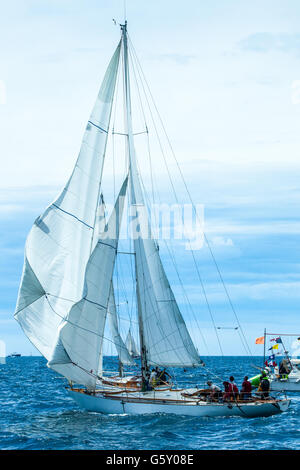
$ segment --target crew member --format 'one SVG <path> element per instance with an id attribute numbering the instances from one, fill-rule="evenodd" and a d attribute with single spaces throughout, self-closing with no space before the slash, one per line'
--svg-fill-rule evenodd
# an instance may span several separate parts
<path id="1" fill-rule="evenodd" d="M 270 386 L 270 382 L 265 372 L 262 372 L 262 375 L 260 379 L 260 383 L 258 389 L 259 394 L 260 392 L 261 399 L 268 399 L 269 397 Z"/>
<path id="2" fill-rule="evenodd" d="M 241 398 L 244 400 L 248 400 L 251 398 L 252 386 L 251 382 L 248 380 L 248 376 L 245 376 L 243 381 L 241 391 L 240 390 Z"/>
<path id="3" fill-rule="evenodd" d="M 212 400 L 217 400 L 222 397 L 222 393 L 220 388 L 211 381 L 207 381 L 207 384 L 210 391 L 210 395 L 209 395 Z"/>
<path id="4" fill-rule="evenodd" d="M 234 381 L 234 377 L 232 376 L 230 376 L 229 391 L 231 395 L 231 400 L 235 400 L 238 399 L 239 391 L 237 386 L 235 382 Z"/>

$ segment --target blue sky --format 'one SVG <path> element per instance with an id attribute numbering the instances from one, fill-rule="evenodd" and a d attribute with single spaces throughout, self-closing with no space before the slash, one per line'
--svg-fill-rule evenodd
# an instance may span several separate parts
<path id="1" fill-rule="evenodd" d="M 299 333 L 300 281 L 299 157 L 300 147 L 299 127 L 300 117 L 300 33 L 299 24 L 300 6 L 298 1 L 229 1 L 141 1 L 127 0 L 127 9 L 130 34 L 195 202 L 205 205 L 205 228 L 253 353 L 261 353 L 259 346 L 253 346 L 255 337 L 261 335 L 264 328 Z M 1 227 L 0 302 L 0 338 L 6 342 L 8 351 L 35 352 L 12 317 L 22 268 L 24 242 L 32 223 L 55 196 L 68 177 L 78 152 L 84 128 L 106 66 L 119 39 L 119 32 L 112 19 L 123 20 L 123 1 L 43 0 L 12 1 L 1 6 L 0 37 L 2 46 L 0 80 L 6 90 L 6 101 L 0 105 L 1 157 L 0 223 Z M 179 246 L 177 250 L 182 276 L 211 354 L 219 353 L 209 318 L 189 254 Z M 232 325 L 234 320 L 207 250 L 199 250 L 197 258 L 217 324 Z M 223 331 L 221 336 L 225 354 L 244 354 L 240 342 L 231 333 Z M 158 171 L 158 185 L 165 200 L 169 198 L 167 176 Z M 184 312 L 187 308 L 180 296 L 177 279 L 166 261 L 166 266 Z M 188 323 L 193 331 L 193 318 L 187 314 Z M 199 350 L 203 355 L 207 352 L 199 340 Z M 154 166 L 160 167 L 159 158 L 154 155 Z"/>

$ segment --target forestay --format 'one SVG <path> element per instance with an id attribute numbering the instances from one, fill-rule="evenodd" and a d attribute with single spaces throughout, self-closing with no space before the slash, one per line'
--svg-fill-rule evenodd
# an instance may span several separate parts
<path id="1" fill-rule="evenodd" d="M 72 308 L 84 295 L 86 268 L 91 252 L 94 231 L 95 217 L 98 201 L 111 112 L 119 62 L 120 42 L 108 67 L 92 112 L 85 131 L 79 155 L 70 179 L 60 195 L 35 222 L 27 238 L 24 265 L 15 316 L 29 339 L 48 360 L 52 357 L 57 338 L 58 329 L 68 316 Z"/>

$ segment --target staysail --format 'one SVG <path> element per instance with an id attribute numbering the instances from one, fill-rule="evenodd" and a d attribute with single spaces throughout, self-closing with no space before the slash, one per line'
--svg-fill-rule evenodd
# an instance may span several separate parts
<path id="1" fill-rule="evenodd" d="M 126 346 L 131 357 L 138 357 L 139 355 L 134 339 L 131 333 L 131 330 L 129 329 L 126 339 Z"/>
<path id="2" fill-rule="evenodd" d="M 56 345 L 48 365 L 52 368 L 72 381 L 83 384 L 90 388 L 94 388 L 98 375 L 102 375 L 102 350 L 105 324 L 114 266 L 119 236 L 119 229 L 122 216 L 128 178 L 127 177 L 122 186 L 113 211 L 106 226 L 106 231 L 102 233 L 88 261 L 85 276 L 85 286 L 83 296 L 71 309 L 67 319 L 60 326 Z"/>
<path id="3" fill-rule="evenodd" d="M 27 238 L 24 265 L 15 316 L 29 339 L 46 358 L 50 360 L 58 343 L 58 331 L 74 306 L 82 299 L 85 291 L 86 269 L 91 253 L 93 242 L 96 211 L 97 207 L 109 126 L 119 62 L 121 42 L 120 42 L 110 62 L 85 131 L 79 155 L 70 179 L 60 195 L 35 222 Z"/>
<path id="4" fill-rule="evenodd" d="M 108 308 L 107 313 L 107 317 L 113 341 L 117 351 L 119 358 L 120 362 L 124 365 L 133 365 L 135 364 L 130 354 L 130 350 L 127 347 L 127 342 L 126 346 L 121 336 L 119 331 L 117 315 L 114 292 L 113 283 L 111 283 L 110 294 Z"/>
<path id="5" fill-rule="evenodd" d="M 138 172 L 133 137 L 131 111 L 130 82 L 128 63 L 127 34 L 126 25 L 123 29 L 124 76 L 125 90 L 126 118 L 128 141 L 128 152 L 130 168 L 131 200 L 132 206 L 136 208 L 136 225 L 140 231 L 138 235 L 134 233 L 134 246 L 136 262 L 136 268 L 137 288 L 141 336 L 143 340 L 148 364 L 179 367 L 190 367 L 199 365 L 201 361 L 187 329 L 164 270 L 159 254 L 157 244 L 153 239 L 147 223 L 145 225 L 145 217 L 147 213 Z"/>

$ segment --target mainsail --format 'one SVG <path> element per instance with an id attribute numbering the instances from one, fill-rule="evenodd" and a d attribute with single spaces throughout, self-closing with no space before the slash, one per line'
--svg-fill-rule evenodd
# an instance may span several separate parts
<path id="1" fill-rule="evenodd" d="M 109 302 L 108 306 L 107 315 L 109 325 L 112 336 L 112 339 L 117 350 L 118 355 L 120 362 L 124 365 L 133 365 L 135 364 L 130 354 L 130 351 L 127 346 L 127 341 L 126 346 L 121 336 L 119 331 L 117 315 L 114 292 L 113 283 L 111 283 Z"/>
<path id="2" fill-rule="evenodd" d="M 126 119 L 128 139 L 128 152 L 130 167 L 131 203 L 136 209 L 136 226 L 140 228 L 139 236 L 135 236 L 134 245 L 136 265 L 137 291 L 141 336 L 148 364 L 179 367 L 190 367 L 199 365 L 201 361 L 187 329 L 164 270 L 159 254 L 157 244 L 153 239 L 145 219 L 146 209 L 137 167 L 133 137 L 131 109 L 130 82 L 128 63 L 127 32 L 126 26 L 123 30 L 124 78 L 125 87 Z"/>
<path id="3" fill-rule="evenodd" d="M 121 42 L 120 42 L 109 64 L 94 107 L 87 125 L 79 155 L 70 179 L 60 195 L 35 222 L 27 238 L 24 265 L 15 316 L 29 339 L 48 360 L 53 359 L 54 349 L 57 353 L 59 347 L 58 330 L 63 331 L 63 322 L 68 319 L 74 306 L 75 310 L 86 292 L 87 265 L 92 251 L 96 215 L 111 113 L 119 62 Z M 92 256 L 97 257 L 94 251 Z"/>

